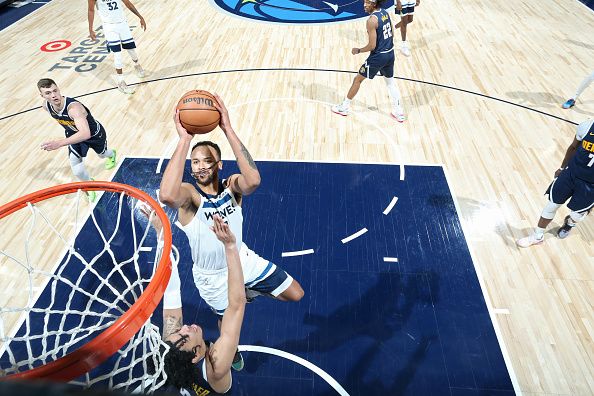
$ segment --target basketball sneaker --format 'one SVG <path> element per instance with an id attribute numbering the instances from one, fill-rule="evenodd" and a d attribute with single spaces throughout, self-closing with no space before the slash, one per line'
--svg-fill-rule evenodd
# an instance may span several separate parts
<path id="1" fill-rule="evenodd" d="M 133 94 L 135 91 L 136 90 L 132 87 L 127 85 L 125 81 L 122 81 L 118 83 L 118 88 L 122 93 L 129 94 Z"/>
<path id="2" fill-rule="evenodd" d="M 238 349 L 237 350 L 234 357 L 231 367 L 236 371 L 240 371 L 243 369 L 244 365 L 244 361 L 242 356 Z"/>
<path id="3" fill-rule="evenodd" d="M 113 153 L 110 157 L 106 159 L 105 165 L 105 169 L 108 170 L 109 170 L 115 167 L 116 163 L 116 150 L 114 149 L 112 149 Z"/>
<path id="4" fill-rule="evenodd" d="M 134 67 L 137 75 L 140 78 L 144 78 L 146 74 L 145 73 L 144 69 L 142 67 L 138 62 Z"/>
<path id="5" fill-rule="evenodd" d="M 575 104 L 575 99 L 571 98 L 566 101 L 566 102 L 562 104 L 562 108 L 564 109 L 568 109 L 574 106 Z"/>
<path id="6" fill-rule="evenodd" d="M 563 226 L 560 227 L 557 233 L 557 237 L 561 239 L 565 239 L 569 234 L 573 228 L 577 224 L 571 225 L 569 223 L 570 217 L 568 214 L 565 218 Z"/>
<path id="7" fill-rule="evenodd" d="M 395 107 L 392 111 L 390 116 L 400 123 L 404 122 L 406 118 L 403 110 L 401 107 Z"/>
<path id="8" fill-rule="evenodd" d="M 405 41 L 404 40 L 401 44 L 401 49 L 400 47 L 401 52 L 403 55 L 408 57 L 411 55 L 410 48 L 407 42 Z"/>
<path id="9" fill-rule="evenodd" d="M 533 245 L 542 244 L 544 240 L 544 234 L 541 238 L 537 238 L 533 232 L 532 234 L 526 237 L 517 240 L 516 243 L 519 247 L 525 248 L 529 247 Z"/>
<path id="10" fill-rule="evenodd" d="M 333 105 L 331 109 L 334 113 L 344 116 L 348 116 L 350 112 L 350 106 L 345 104 L 344 102 L 342 103 L 337 105 Z"/>
<path id="11" fill-rule="evenodd" d="M 85 192 L 90 203 L 92 203 L 96 201 L 97 196 L 96 191 L 85 191 Z M 91 181 L 92 181 L 96 180 L 93 178 L 88 179 Z"/>

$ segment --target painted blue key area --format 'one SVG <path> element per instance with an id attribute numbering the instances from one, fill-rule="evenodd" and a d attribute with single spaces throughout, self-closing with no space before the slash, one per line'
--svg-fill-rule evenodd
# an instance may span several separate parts
<path id="1" fill-rule="evenodd" d="M 258 162 L 263 182 L 255 194 L 244 198 L 244 242 L 255 251 L 283 268 L 302 284 L 306 296 L 298 303 L 286 303 L 263 297 L 247 305 L 240 344 L 270 347 L 299 356 L 325 371 L 352 395 L 513 395 L 514 391 L 485 303 L 443 169 L 435 166 L 407 166 L 405 180 L 400 182 L 400 167 L 395 165 L 342 164 L 287 162 Z M 333 395 L 338 394 L 322 378 L 292 361 L 256 352 L 244 352 L 245 369 L 233 375 L 233 395 Z M 174 226 L 174 242 L 181 252 L 180 270 L 185 323 L 198 323 L 203 327 L 207 338 L 214 339 L 218 336 L 215 316 L 200 298 L 193 282 L 187 241 L 181 230 Z M 162 175 L 155 173 L 158 159 L 124 159 L 113 180 L 141 188 L 155 197 Z M 315 254 L 282 258 L 282 252 L 314 249 Z M 368 232 L 344 245 L 341 240 L 366 227 Z M 235 162 L 227 161 L 224 167 L 224 176 L 237 172 Z M 112 204 L 102 199 L 95 210 L 110 213 Z M 382 213 L 395 195 L 399 201 L 387 216 Z M 162 309 L 158 307 L 153 321 L 160 324 Z M 397 257 L 399 262 L 384 262 L 383 257 Z M 188 171 L 183 179 L 192 182 Z M 87 244 L 95 238 L 84 238 Z"/>

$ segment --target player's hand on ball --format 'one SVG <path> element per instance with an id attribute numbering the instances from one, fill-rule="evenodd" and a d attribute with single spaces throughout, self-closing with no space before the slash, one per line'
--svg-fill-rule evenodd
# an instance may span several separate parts
<path id="1" fill-rule="evenodd" d="M 217 213 L 213 217 L 214 223 L 211 229 L 215 234 L 220 241 L 227 247 L 230 247 L 236 244 L 236 239 L 230 228 L 228 224 L 225 223 L 221 217 Z"/>
<path id="2" fill-rule="evenodd" d="M 213 104 L 215 108 L 219 111 L 220 115 L 220 120 L 219 125 L 222 130 L 226 133 L 228 130 L 232 129 L 228 111 L 223 101 L 219 95 L 215 93 L 214 96 L 215 100 Z"/>
<path id="3" fill-rule="evenodd" d="M 191 140 L 193 136 L 193 135 L 189 134 L 185 128 L 182 125 L 180 121 L 179 110 L 175 109 L 174 110 L 174 121 L 178 135 L 179 135 L 180 139 L 186 139 Z"/>

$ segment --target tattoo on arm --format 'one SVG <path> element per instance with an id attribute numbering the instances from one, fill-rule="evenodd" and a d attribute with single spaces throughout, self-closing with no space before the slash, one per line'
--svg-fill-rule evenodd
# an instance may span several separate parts
<path id="1" fill-rule="evenodd" d="M 165 319 L 163 335 L 163 339 L 167 339 L 170 335 L 181 329 L 182 325 L 182 318 L 178 317 L 170 316 L 168 316 L 163 319 Z"/>
<path id="2" fill-rule="evenodd" d="M 243 155 L 246 159 L 251 168 L 257 170 L 257 167 L 253 159 L 245 146 L 241 142 L 241 151 Z"/>

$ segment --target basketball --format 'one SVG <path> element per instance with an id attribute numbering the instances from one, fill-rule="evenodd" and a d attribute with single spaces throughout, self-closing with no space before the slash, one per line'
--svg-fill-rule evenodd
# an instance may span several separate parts
<path id="1" fill-rule="evenodd" d="M 183 127 L 191 134 L 204 134 L 210 132 L 218 126 L 220 119 L 220 112 L 214 107 L 215 97 L 210 93 L 203 90 L 193 90 L 184 94 L 179 101 L 177 105 L 179 112 L 180 121 Z"/>

